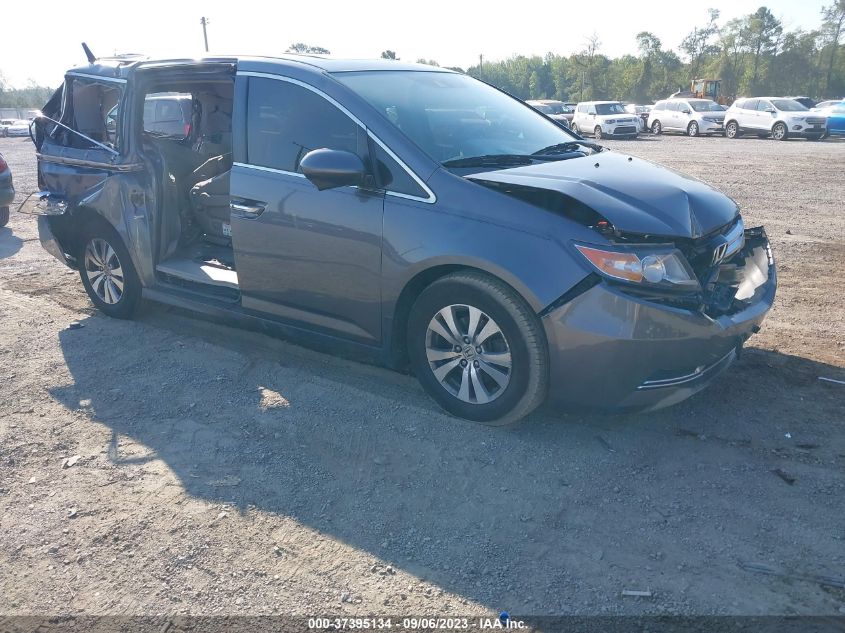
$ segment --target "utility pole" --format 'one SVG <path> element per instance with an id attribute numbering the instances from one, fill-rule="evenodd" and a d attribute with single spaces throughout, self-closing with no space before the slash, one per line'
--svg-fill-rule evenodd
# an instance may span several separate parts
<path id="1" fill-rule="evenodd" d="M 479 69 L 482 69 L 483 67 L 483 54 L 479 54 Z"/>
<path id="2" fill-rule="evenodd" d="M 207 30 L 206 28 L 209 21 L 206 17 L 201 17 L 201 23 L 203 30 L 203 34 L 205 47 L 205 51 L 208 52 L 209 50 L 207 34 Z"/>

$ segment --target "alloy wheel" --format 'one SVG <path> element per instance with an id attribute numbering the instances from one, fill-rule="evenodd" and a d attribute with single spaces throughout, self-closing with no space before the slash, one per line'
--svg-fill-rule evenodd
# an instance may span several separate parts
<path id="1" fill-rule="evenodd" d="M 116 304 L 122 299 L 124 288 L 124 275 L 120 261 L 115 251 L 107 241 L 101 238 L 93 238 L 86 246 L 84 256 L 84 269 L 90 284 L 99 299 L 110 306 Z"/>
<path id="2" fill-rule="evenodd" d="M 596 126 L 594 130 L 594 134 L 596 139 L 602 139 L 603 137 L 602 129 L 600 126 Z"/>
<path id="3" fill-rule="evenodd" d="M 736 138 L 738 132 L 738 128 L 736 122 L 730 122 L 726 128 L 726 136 L 731 139 Z"/>
<path id="4" fill-rule="evenodd" d="M 661 134 L 662 128 L 661 124 L 659 121 L 655 121 L 652 126 L 652 133 L 656 135 L 657 135 Z"/>
<path id="5" fill-rule="evenodd" d="M 443 388 L 463 402 L 474 404 L 485 404 L 495 400 L 506 390 L 511 378 L 511 350 L 502 330 L 490 316 L 477 308 L 469 305 L 450 305 L 441 309 L 432 318 L 426 331 L 425 351 L 430 369 Z"/>
<path id="6" fill-rule="evenodd" d="M 690 137 L 694 137 L 698 136 L 699 131 L 698 124 L 695 122 L 691 122 L 689 125 L 688 130 L 688 134 Z"/>
<path id="7" fill-rule="evenodd" d="M 786 135 L 786 128 L 784 124 L 778 123 L 773 127 L 772 132 L 772 137 L 776 140 L 783 140 Z"/>

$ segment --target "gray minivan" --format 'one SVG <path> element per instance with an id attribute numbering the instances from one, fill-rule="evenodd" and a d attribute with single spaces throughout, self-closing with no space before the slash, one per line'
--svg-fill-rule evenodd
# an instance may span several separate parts
<path id="1" fill-rule="evenodd" d="M 777 275 L 764 229 L 745 227 L 735 201 L 697 180 L 583 140 L 509 95 L 463 74 L 429 66 L 390 61 L 345 61 L 293 55 L 280 58 L 213 57 L 197 60 L 98 59 L 68 72 L 64 83 L 44 108 L 35 128 L 40 189 L 26 204 L 38 217 L 41 242 L 58 259 L 77 270 L 93 304 L 112 317 L 129 318 L 141 298 L 255 323 L 300 341 L 413 371 L 432 398 L 454 415 L 492 425 L 518 421 L 548 397 L 568 404 L 618 409 L 645 409 L 669 405 L 692 395 L 733 362 L 772 304 Z M 191 127 L 175 137 L 146 130 L 143 122 L 148 96 L 176 92 L 190 101 Z M 111 130 L 104 115 L 116 106 L 118 115 Z"/>

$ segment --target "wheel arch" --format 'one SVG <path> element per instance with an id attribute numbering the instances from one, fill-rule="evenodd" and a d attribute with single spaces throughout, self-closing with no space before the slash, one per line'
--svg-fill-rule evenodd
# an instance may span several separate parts
<path id="1" fill-rule="evenodd" d="M 542 308 L 542 302 L 530 289 L 509 273 L 487 263 L 473 262 L 431 262 L 430 264 L 412 273 L 403 286 L 395 302 L 392 316 L 386 319 L 386 331 L 388 335 L 386 348 L 389 364 L 396 369 L 403 369 L 407 367 L 409 360 L 405 333 L 407 329 L 412 307 L 418 296 L 428 287 L 440 279 L 457 272 L 476 272 L 490 277 L 506 285 L 525 301 L 531 311 L 536 315 Z"/>

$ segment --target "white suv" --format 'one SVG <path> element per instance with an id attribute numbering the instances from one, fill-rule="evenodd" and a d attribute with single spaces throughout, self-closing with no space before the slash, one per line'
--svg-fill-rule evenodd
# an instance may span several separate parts
<path id="1" fill-rule="evenodd" d="M 605 136 L 623 136 L 629 138 L 636 138 L 638 133 L 638 124 L 637 117 L 628 113 L 620 102 L 616 101 L 594 101 L 577 103 L 574 116 L 570 126 L 573 131 L 580 134 L 591 134 L 600 139 Z"/>
<path id="2" fill-rule="evenodd" d="M 761 97 L 757 98 L 740 99 L 734 102 L 726 113 L 725 124 L 726 136 L 731 139 L 739 137 L 743 133 L 755 133 L 762 138 L 770 135 L 777 140 L 785 140 L 791 136 L 802 136 L 812 140 L 819 140 L 826 131 L 826 117 L 811 112 L 803 105 L 795 100 L 777 97 Z"/>
<path id="3" fill-rule="evenodd" d="M 720 105 L 709 99 L 685 98 L 674 98 L 657 102 L 649 114 L 648 127 L 655 134 L 660 134 L 665 131 L 679 131 L 693 137 L 703 134 L 722 134 L 724 130 L 725 111 Z"/>

